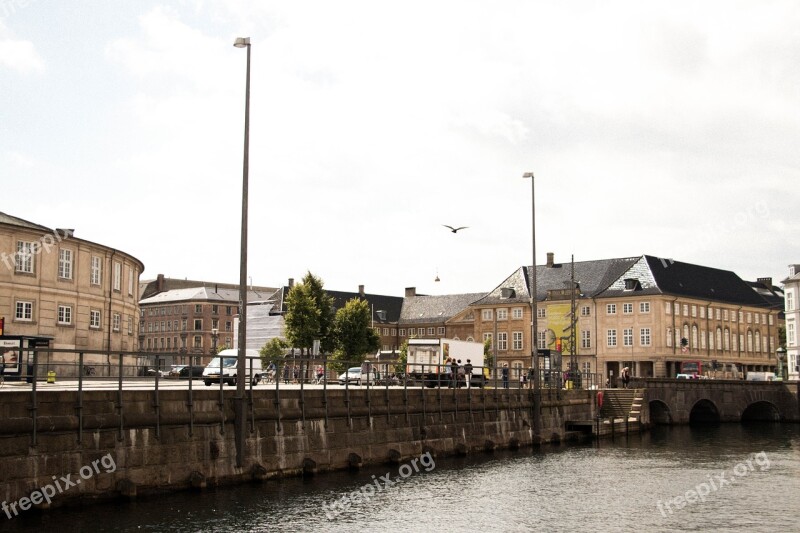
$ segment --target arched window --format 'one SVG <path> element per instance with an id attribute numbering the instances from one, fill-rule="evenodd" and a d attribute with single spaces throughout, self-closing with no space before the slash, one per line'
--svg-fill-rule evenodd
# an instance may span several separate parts
<path id="1" fill-rule="evenodd" d="M 692 325 L 692 339 L 691 344 L 692 348 L 696 348 L 695 349 L 699 347 L 698 338 L 698 329 L 696 325 Z"/>
<path id="2" fill-rule="evenodd" d="M 724 331 L 723 346 L 725 351 L 730 351 L 730 330 L 727 328 L 725 328 Z"/>
<path id="3" fill-rule="evenodd" d="M 670 348 L 673 344 L 672 340 L 673 340 L 672 334 L 672 330 L 671 328 L 667 328 L 666 335 L 666 346 Z"/>
<path id="4" fill-rule="evenodd" d="M 718 350 L 722 350 L 723 348 L 723 339 L 722 330 L 719 326 L 716 330 L 716 349 Z"/>
<path id="5" fill-rule="evenodd" d="M 761 338 L 760 331 L 756 331 L 755 334 L 755 350 L 756 352 L 760 352 L 762 351 L 761 344 Z"/>
<path id="6" fill-rule="evenodd" d="M 752 331 L 748 330 L 747 333 L 747 352 L 753 352 L 753 335 Z"/>

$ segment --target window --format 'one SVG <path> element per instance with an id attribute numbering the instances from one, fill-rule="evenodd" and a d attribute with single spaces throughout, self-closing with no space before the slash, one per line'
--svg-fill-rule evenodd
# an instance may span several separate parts
<path id="1" fill-rule="evenodd" d="M 63 325 L 70 325 L 72 322 L 72 307 L 65 305 L 58 305 L 57 314 L 57 320 L 58 324 Z"/>
<path id="2" fill-rule="evenodd" d="M 751 312 L 747 312 L 746 315 L 746 320 L 748 324 L 751 323 L 752 323 L 752 314 Z"/>
<path id="3" fill-rule="evenodd" d="M 404 328 L 400 328 L 399 331 L 399 336 L 404 337 L 406 334 L 406 330 Z"/>
<path id="4" fill-rule="evenodd" d="M 58 277 L 62 279 L 72 279 L 73 255 L 72 250 L 66 249 L 60 249 L 59 252 Z"/>
<path id="5" fill-rule="evenodd" d="M 218 314 L 218 305 L 214 304 L 212 304 L 211 309 L 212 314 Z"/>
<path id="6" fill-rule="evenodd" d="M 431 336 L 432 337 L 435 333 L 435 328 L 433 327 L 428 327 L 427 330 L 427 335 Z"/>
<path id="7" fill-rule="evenodd" d="M 498 332 L 497 337 L 497 349 L 501 351 L 506 351 L 507 349 L 507 333 L 505 332 Z"/>
<path id="8" fill-rule="evenodd" d="M 790 291 L 786 291 L 785 295 L 786 301 L 786 311 L 790 311 L 794 310 L 794 296 L 793 291 L 789 290 Z"/>
<path id="9" fill-rule="evenodd" d="M 409 328 L 408 331 L 409 337 L 414 337 L 416 334 L 416 329 L 414 328 Z"/>
<path id="10" fill-rule="evenodd" d="M 722 316 L 724 321 L 728 321 L 728 311 L 727 309 L 723 309 Z"/>
<path id="11" fill-rule="evenodd" d="M 195 313 L 202 313 L 202 305 L 200 304 L 195 304 Z"/>
<path id="12" fill-rule="evenodd" d="M 437 328 L 438 334 L 438 335 L 443 336 L 445 335 L 445 327 L 441 327 L 441 326 Z"/>
<path id="13" fill-rule="evenodd" d="M 128 295 L 131 296 L 133 295 L 133 289 L 134 285 L 133 280 L 134 276 L 133 273 L 133 269 L 130 267 L 128 267 Z"/>
<path id="14" fill-rule="evenodd" d="M 701 306 L 699 310 L 700 312 L 700 318 L 703 319 L 705 318 L 705 307 Z"/>
<path id="15" fill-rule="evenodd" d="M 100 285 L 102 281 L 102 271 L 101 258 L 97 256 L 92 256 L 91 260 L 90 277 L 90 284 L 95 285 Z"/>
<path id="16" fill-rule="evenodd" d="M 642 346 L 650 346 L 650 328 L 641 328 L 639 331 L 639 344 Z"/>
<path id="17" fill-rule="evenodd" d="M 508 316 L 508 310 L 506 309 L 498 309 L 497 312 L 497 319 L 500 320 L 507 320 Z"/>
<path id="18" fill-rule="evenodd" d="M 229 317 L 232 313 L 232 306 L 226 306 L 226 315 L 229 315 Z"/>
<path id="19" fill-rule="evenodd" d="M 16 308 L 15 319 L 21 321 L 32 321 L 32 314 L 33 302 L 27 301 L 16 301 Z"/>
<path id="20" fill-rule="evenodd" d="M 537 318 L 546 318 L 546 308 L 542 307 L 537 307 Z"/>
<path id="21" fill-rule="evenodd" d="M 219 327 L 219 320 L 215 318 L 216 319 L 212 319 L 212 326 L 211 324 L 212 329 L 218 329 Z M 386 334 L 385 331 L 384 334 Z"/>
<path id="22" fill-rule="evenodd" d="M 640 302 L 639 307 L 639 313 L 650 313 L 650 302 Z"/>
<path id="23" fill-rule="evenodd" d="M 128 335 L 132 335 L 133 333 L 133 317 L 129 316 L 128 319 Z"/>
<path id="24" fill-rule="evenodd" d="M 193 329 L 196 331 L 200 331 L 203 329 L 202 324 L 202 319 L 194 319 L 194 325 Z"/>
<path id="25" fill-rule="evenodd" d="M 691 308 L 691 315 L 692 317 L 696 317 L 697 315 L 697 307 L 696 305 L 692 305 Z"/>
<path id="26" fill-rule="evenodd" d="M 482 312 L 482 320 L 486 321 L 491 320 L 492 320 L 493 316 L 493 314 L 492 309 L 483 309 Z"/>
<path id="27" fill-rule="evenodd" d="M 692 325 L 692 327 L 691 331 L 692 337 L 691 346 L 696 349 L 699 345 L 698 340 L 698 329 L 696 325 Z"/>
<path id="28" fill-rule="evenodd" d="M 523 317 L 523 309 L 521 308 L 513 308 L 512 311 L 512 318 L 515 319 L 522 319 Z"/>
<path id="29" fill-rule="evenodd" d="M 616 347 L 617 345 L 617 334 L 616 329 L 611 329 L 607 330 L 607 346 L 610 347 Z"/>
<path id="30" fill-rule="evenodd" d="M 687 304 L 683 304 L 683 316 L 689 316 L 689 305 Z"/>
<path id="31" fill-rule="evenodd" d="M 89 316 L 89 327 L 95 329 L 99 329 L 101 326 L 101 311 L 92 309 Z M 151 324 L 148 325 L 151 326 Z"/>
<path id="32" fill-rule="evenodd" d="M 523 333 L 520 331 L 512 332 L 512 350 L 519 351 L 523 349 Z"/>
<path id="33" fill-rule="evenodd" d="M 194 335 L 196 336 L 193 336 L 193 347 L 199 349 L 203 348 L 202 347 L 202 336 L 198 335 Z"/>
<path id="34" fill-rule="evenodd" d="M 589 362 L 583 362 L 581 366 L 583 374 L 591 374 L 591 363 Z"/>
<path id="35" fill-rule="evenodd" d="M 667 328 L 666 333 L 666 344 L 667 348 L 672 346 L 673 332 L 671 328 Z"/>
<path id="36" fill-rule="evenodd" d="M 581 313 L 580 311 L 581 316 L 590 316 L 591 310 L 590 306 L 582 306 L 581 309 Z"/>
<path id="37" fill-rule="evenodd" d="M 672 306 L 668 301 L 665 306 L 665 313 L 667 314 L 671 314 L 672 308 Z"/>
<path id="38" fill-rule="evenodd" d="M 383 329 L 382 327 L 382 335 L 384 336 L 388 336 L 389 334 L 389 328 L 384 327 Z"/>
<path id="39" fill-rule="evenodd" d="M 231 332 L 232 330 L 232 322 L 230 321 L 226 321 L 225 326 L 225 331 L 227 332 Z"/>
<path id="40" fill-rule="evenodd" d="M 591 331 L 589 330 L 582 330 L 581 333 L 581 347 L 584 348 L 591 348 Z"/>
<path id="41" fill-rule="evenodd" d="M 547 331 L 541 331 L 537 332 L 537 349 L 546 349 L 547 347 Z"/>
<path id="42" fill-rule="evenodd" d="M 113 291 L 121 291 L 121 264 L 115 261 L 113 267 L 114 268 L 113 273 Z"/>
<path id="43" fill-rule="evenodd" d="M 607 304 L 606 309 L 608 315 L 611 315 L 616 314 L 616 304 Z"/>
<path id="44" fill-rule="evenodd" d="M 631 303 L 623 303 L 623 314 L 632 314 L 633 312 L 633 304 Z"/>
<path id="45" fill-rule="evenodd" d="M 721 316 L 720 314 L 721 312 L 719 308 L 716 308 L 715 312 L 715 316 L 716 320 L 720 320 L 721 319 L 720 316 Z"/>
<path id="46" fill-rule="evenodd" d="M 114 332 L 118 332 L 120 331 L 121 319 L 121 315 L 118 313 L 114 313 L 113 316 L 112 327 Z"/>
<path id="47" fill-rule="evenodd" d="M 34 274 L 34 242 L 18 241 L 17 244 L 17 252 L 15 256 L 15 268 L 16 272 Z"/>
<path id="48" fill-rule="evenodd" d="M 753 336 L 752 331 L 748 331 L 747 334 L 747 340 L 746 351 L 749 352 L 753 352 L 754 345 L 753 342 Z"/>
<path id="49" fill-rule="evenodd" d="M 633 329 L 631 328 L 627 328 L 623 329 L 623 346 L 624 346 L 628 347 L 633 346 Z"/>
<path id="50" fill-rule="evenodd" d="M 493 346 L 492 338 L 492 334 L 490 333 L 483 333 L 483 341 L 485 344 L 487 340 L 490 341 L 490 346 Z"/>

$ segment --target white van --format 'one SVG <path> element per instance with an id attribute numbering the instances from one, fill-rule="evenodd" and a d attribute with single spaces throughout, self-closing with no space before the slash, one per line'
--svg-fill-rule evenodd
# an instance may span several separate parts
<path id="1" fill-rule="evenodd" d="M 238 376 L 237 359 L 238 353 L 238 349 L 227 349 L 222 351 L 215 357 L 209 363 L 203 371 L 202 379 L 205 385 L 209 386 L 213 383 L 219 383 L 220 377 L 220 362 L 222 362 L 222 378 L 225 383 L 232 386 L 236 385 Z M 247 358 L 246 363 L 248 378 L 253 385 L 257 385 L 262 378 L 263 371 L 258 351 L 253 349 L 248 349 L 245 354 Z"/>

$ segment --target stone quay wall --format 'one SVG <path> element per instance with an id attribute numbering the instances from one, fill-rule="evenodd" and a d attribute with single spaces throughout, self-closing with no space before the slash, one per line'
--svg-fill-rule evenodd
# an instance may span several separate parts
<path id="1" fill-rule="evenodd" d="M 39 391 L 35 399 L 26 391 L 4 391 L 0 396 L 0 499 L 17 509 L 42 508 L 99 499 L 125 497 L 267 479 L 278 476 L 302 475 L 390 462 L 399 463 L 427 452 L 439 456 L 518 448 L 566 439 L 565 421 L 591 419 L 596 417 L 594 391 L 562 391 L 555 397 L 542 396 L 540 438 L 533 436 L 533 400 L 529 390 L 471 390 L 338 387 L 300 391 L 255 388 L 246 399 L 247 433 L 244 466 L 237 466 L 234 433 L 235 389 L 224 390 L 222 402 L 217 388 L 194 390 L 191 397 L 186 390 L 137 391 L 133 390 Z"/>

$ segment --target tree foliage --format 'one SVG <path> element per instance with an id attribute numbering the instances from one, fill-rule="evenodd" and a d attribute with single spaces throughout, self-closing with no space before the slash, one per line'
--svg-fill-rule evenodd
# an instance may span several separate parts
<path id="1" fill-rule="evenodd" d="M 267 368 L 270 363 L 275 363 L 276 367 L 277 367 L 283 363 L 285 352 L 288 346 L 286 342 L 281 339 L 276 337 L 267 342 L 259 351 L 259 354 L 262 362 L 263 368 Z"/>
<path id="2" fill-rule="evenodd" d="M 398 361 L 395 367 L 395 374 L 405 374 L 406 370 L 408 354 L 408 341 L 404 340 L 400 348 Z"/>
<path id="3" fill-rule="evenodd" d="M 484 366 L 491 369 L 494 365 L 494 359 L 492 347 L 492 339 L 490 338 L 485 339 L 483 344 L 484 362 Z"/>
<path id="4" fill-rule="evenodd" d="M 323 353 L 330 353 L 335 347 L 335 340 L 332 335 L 332 326 L 334 321 L 333 298 L 324 291 L 324 286 L 321 279 L 308 272 L 301 282 L 296 285 L 289 291 L 286 301 L 287 310 L 284 318 L 285 330 L 285 336 L 290 346 L 301 349 L 301 353 L 309 353 L 315 341 L 319 339 Z"/>
<path id="5" fill-rule="evenodd" d="M 346 303 L 344 307 L 336 311 L 333 330 L 336 348 L 332 357 L 337 363 L 337 367 L 343 368 L 349 364 L 363 362 L 367 354 L 377 351 L 380 346 L 380 338 L 371 325 L 371 314 L 369 306 L 365 300 L 358 298 L 353 298 Z"/>

